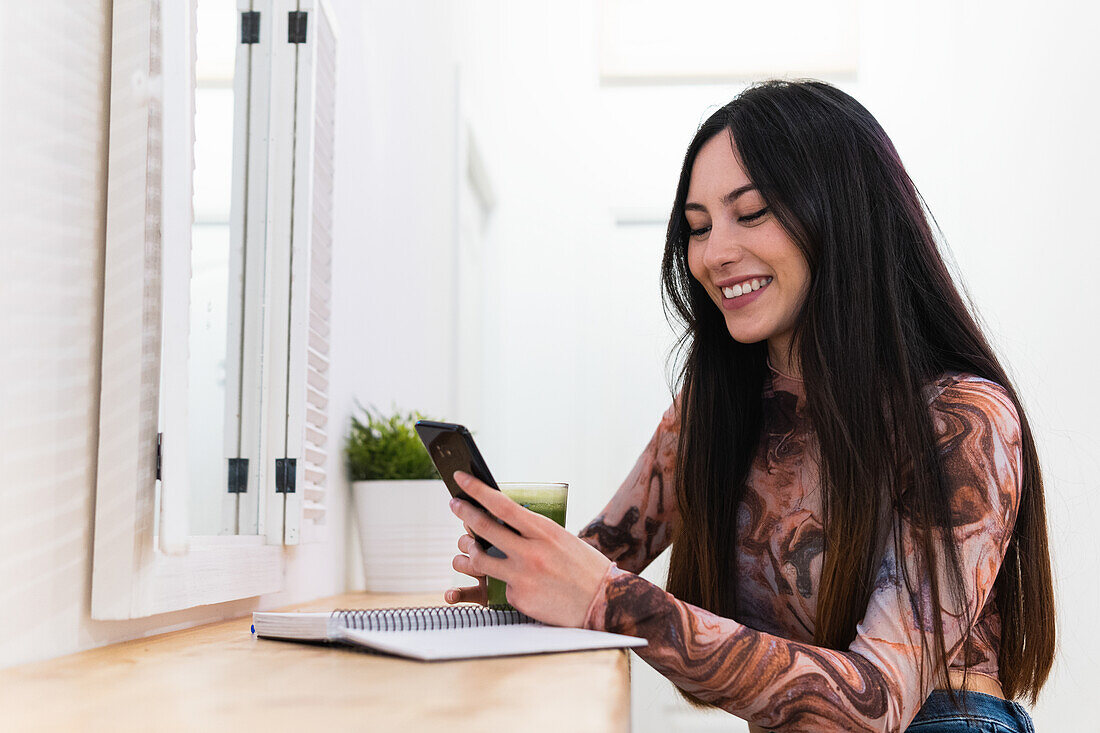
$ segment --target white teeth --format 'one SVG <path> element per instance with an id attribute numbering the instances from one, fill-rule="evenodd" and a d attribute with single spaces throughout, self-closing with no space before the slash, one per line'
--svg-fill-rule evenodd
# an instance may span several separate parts
<path id="1" fill-rule="evenodd" d="M 771 282 L 773 278 L 768 277 L 763 279 L 755 279 L 729 287 L 722 288 L 722 291 L 726 298 L 735 298 L 747 293 L 758 290 Z"/>

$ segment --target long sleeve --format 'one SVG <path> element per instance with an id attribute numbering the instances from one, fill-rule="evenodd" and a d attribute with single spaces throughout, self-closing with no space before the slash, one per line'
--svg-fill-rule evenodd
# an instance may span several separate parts
<path id="1" fill-rule="evenodd" d="M 672 526 L 676 516 L 676 503 L 673 480 L 679 430 L 678 396 L 663 415 L 652 437 L 629 474 L 602 512 L 579 533 L 580 537 L 594 546 L 621 568 L 639 573 L 670 544 Z"/>
<path id="2" fill-rule="evenodd" d="M 650 644 L 638 654 L 682 689 L 762 727 L 787 731 L 820 730 L 901 731 L 909 724 L 932 689 L 934 675 L 926 671 L 924 686 L 919 685 L 918 670 L 923 656 L 927 670 L 936 668 L 934 650 L 922 647 L 919 629 L 923 627 L 931 645 L 933 614 L 942 606 L 943 629 L 949 658 L 958 653 L 967 632 L 963 618 L 976 619 L 995 581 L 1012 532 L 1019 504 L 1021 455 L 1019 419 L 1011 400 L 1000 386 L 971 376 L 947 385 L 931 404 L 940 458 L 951 493 L 952 526 L 944 532 L 957 546 L 963 570 L 966 609 L 955 608 L 944 589 L 938 602 L 931 603 L 927 572 L 918 567 L 917 543 L 904 516 L 898 516 L 884 552 L 873 592 L 852 644 L 844 652 L 819 647 L 753 629 L 681 601 L 634 574 L 613 566 L 589 610 L 586 627 L 644 637 Z M 923 591 L 915 602 L 909 598 L 894 549 L 896 538 L 907 556 L 910 582 Z"/>

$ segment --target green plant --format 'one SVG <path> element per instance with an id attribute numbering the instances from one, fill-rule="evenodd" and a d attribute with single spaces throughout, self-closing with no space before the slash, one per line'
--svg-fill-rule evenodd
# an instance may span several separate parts
<path id="1" fill-rule="evenodd" d="M 399 480 L 440 478 L 428 454 L 414 429 L 415 420 L 426 418 L 418 412 L 402 414 L 396 411 L 388 417 L 376 409 L 372 410 L 357 404 L 362 414 L 362 419 L 354 415 L 351 419 L 351 427 L 345 446 L 346 464 L 350 481 L 373 480 Z"/>

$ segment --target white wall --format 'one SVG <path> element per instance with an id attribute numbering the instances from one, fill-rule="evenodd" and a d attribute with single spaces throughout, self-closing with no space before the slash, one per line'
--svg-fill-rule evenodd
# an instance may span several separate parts
<path id="1" fill-rule="evenodd" d="M 338 204 L 348 223 L 348 233 L 334 262 L 335 288 L 344 292 L 336 339 L 344 345 L 333 357 L 335 366 L 349 376 L 349 393 L 388 411 L 392 405 L 439 414 L 451 409 L 452 389 L 446 356 L 451 352 L 450 308 L 453 239 L 454 103 L 453 36 L 449 3 L 345 2 L 337 10 L 356 8 L 357 23 L 341 21 L 341 41 L 359 33 L 363 38 L 357 57 L 348 60 L 349 83 L 340 89 L 340 96 L 357 100 L 338 115 L 339 134 L 355 146 L 355 157 L 337 156 L 337 166 L 349 176 L 338 194 Z"/>
<path id="2" fill-rule="evenodd" d="M 343 439 L 356 402 L 384 410 L 418 411 L 441 420 L 452 416 L 455 399 L 454 375 L 449 362 L 454 347 L 451 311 L 455 296 L 453 275 L 456 137 L 455 34 L 450 3 L 412 2 L 356 2 L 348 0 L 335 6 L 341 22 L 341 44 L 356 43 L 356 52 L 341 61 L 346 79 L 338 90 L 337 135 L 345 146 L 337 155 L 336 209 L 343 234 L 337 241 L 333 264 L 334 315 L 333 320 L 333 434 Z M 357 530 L 349 514 L 347 586 L 357 589 L 363 586 Z M 335 472 L 344 480 L 342 467 Z"/>
<path id="3" fill-rule="evenodd" d="M 670 399 L 664 383 L 664 357 L 672 336 L 660 313 L 658 275 L 664 227 L 684 149 L 699 122 L 741 89 L 741 83 L 599 86 L 597 4 L 579 1 L 518 5 L 488 0 L 463 6 L 463 88 L 473 97 L 500 201 L 491 225 L 491 265 L 486 271 L 489 335 L 486 356 L 487 397 L 479 444 L 499 478 L 570 481 L 569 527 L 577 531 L 596 513 L 625 476 Z M 1089 380 L 1100 351 L 1092 339 L 1100 301 L 1092 282 L 1100 256 L 1100 237 L 1089 216 L 1097 198 L 1100 114 L 1093 94 L 1100 56 L 1090 38 L 1100 23 L 1098 11 L 1071 3 L 954 3 L 943 0 L 910 8 L 884 3 L 857 3 L 858 72 L 831 80 L 860 99 L 882 121 L 943 229 L 964 283 L 1010 369 L 1027 407 L 1044 464 L 1049 522 L 1057 580 L 1061 645 L 1058 664 L 1033 715 L 1040 729 L 1069 728 L 1087 715 L 1088 691 L 1100 683 L 1100 644 L 1090 628 L 1088 610 L 1100 605 L 1098 546 L 1091 525 L 1100 508 L 1097 492 L 1100 393 Z M 739 721 L 690 714 L 644 665 L 634 667 L 634 730 L 740 729 Z M 730 43 L 748 43 L 736 4 L 680 3 L 672 13 L 707 7 L 699 22 L 728 26 Z M 646 574 L 659 581 L 661 568 Z"/>
<path id="4" fill-rule="evenodd" d="M 860 95 L 891 133 L 943 229 L 965 283 L 1024 400 L 1042 459 L 1058 606 L 1059 658 L 1034 714 L 1038 729 L 1071 729 L 1086 721 L 1088 696 L 1100 681 L 1100 642 L 1091 631 L 1088 611 L 1100 603 L 1100 546 L 1090 525 L 1100 508 L 1097 473 L 1100 462 L 1100 433 L 1095 420 L 1100 403 L 1093 372 L 1100 350 L 1094 338 L 1100 300 L 1092 281 L 1100 261 L 1100 234 L 1087 217 L 1100 192 L 1095 172 L 1100 161 L 1100 105 L 1090 90 L 1100 66 L 1100 50 L 1088 40 L 1100 23 L 1098 8 L 1071 3 L 962 4 L 941 2 L 911 12 L 868 3 Z"/>

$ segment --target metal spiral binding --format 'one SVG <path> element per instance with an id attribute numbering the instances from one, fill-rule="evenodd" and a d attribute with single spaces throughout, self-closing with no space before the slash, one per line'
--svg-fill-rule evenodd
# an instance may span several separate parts
<path id="1" fill-rule="evenodd" d="M 437 630 L 536 623 L 533 619 L 514 609 L 501 609 L 470 606 L 445 606 L 441 607 L 406 607 L 390 609 L 359 610 L 353 609 L 338 609 L 332 612 L 332 617 L 339 617 L 346 627 L 362 630 L 383 631 L 406 631 Z"/>

